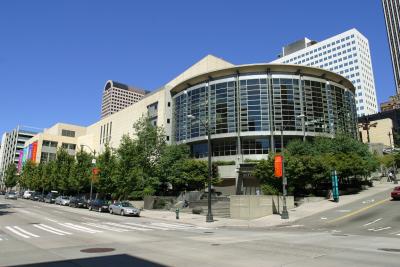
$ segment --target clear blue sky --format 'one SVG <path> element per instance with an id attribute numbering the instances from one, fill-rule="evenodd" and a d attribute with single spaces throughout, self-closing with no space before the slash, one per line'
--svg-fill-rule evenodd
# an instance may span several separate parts
<path id="1" fill-rule="evenodd" d="M 99 119 L 102 90 L 106 80 L 110 79 L 152 90 L 161 86 L 207 54 L 213 54 L 235 64 L 266 62 L 275 59 L 282 46 L 304 36 L 318 41 L 355 27 L 369 39 L 379 104 L 395 92 L 392 70 L 383 14 L 380 0 L 339 0 L 221 1 L 214 0 L 190 1 L 150 1 L 106 1 L 70 0 L 66 1 L 40 0 L 33 1 L 3 0 L 0 4 L 0 133 L 10 130 L 19 124 L 41 127 L 48 127 L 57 122 L 62 122 L 89 125 Z"/>

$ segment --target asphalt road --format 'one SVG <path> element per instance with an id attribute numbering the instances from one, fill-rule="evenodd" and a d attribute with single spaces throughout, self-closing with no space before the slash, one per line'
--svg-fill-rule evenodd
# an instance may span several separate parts
<path id="1" fill-rule="evenodd" d="M 395 201 L 390 198 L 391 189 L 372 196 L 364 198 L 344 206 L 313 215 L 291 224 L 292 229 L 300 231 L 326 231 L 338 234 L 351 235 L 377 236 L 397 238 L 400 244 L 400 201 Z"/>
<path id="2" fill-rule="evenodd" d="M 76 209 L 23 200 L 5 200 L 1 195 L 0 200 L 0 266 L 210 266 L 364 266 L 399 266 L 400 250 L 399 235 L 378 236 L 375 232 L 369 231 L 367 235 L 342 235 L 323 230 L 319 231 L 303 228 L 299 232 L 291 229 L 298 229 L 291 224 L 277 230 L 230 229 L 217 229 L 213 227 L 201 228 L 192 225 L 145 218 L 123 217 L 104 213 L 90 212 L 85 209 Z M 336 222 L 335 226 L 344 224 L 349 217 Z M 331 220 L 340 217 L 330 217 Z M 336 214 L 332 211 L 327 214 Z M 379 202 L 378 197 L 374 202 Z"/>

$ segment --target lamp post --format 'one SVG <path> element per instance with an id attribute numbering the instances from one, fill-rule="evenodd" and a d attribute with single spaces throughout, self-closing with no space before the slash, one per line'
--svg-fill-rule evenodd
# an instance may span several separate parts
<path id="1" fill-rule="evenodd" d="M 211 147 L 211 142 L 210 125 L 209 118 L 206 122 L 204 122 L 199 118 L 200 123 L 205 127 L 207 133 L 208 147 L 208 196 L 208 211 L 206 219 L 206 222 L 214 222 L 213 218 L 211 204 L 211 187 L 212 179 L 211 152 L 212 154 Z M 197 118 L 193 115 L 190 114 L 186 116 L 190 119 L 195 119 Z"/>
<path id="2" fill-rule="evenodd" d="M 393 180 L 394 184 L 398 184 L 398 183 L 396 175 L 396 163 L 394 159 L 393 161 Z M 392 155 L 394 155 L 394 141 L 393 139 L 393 144 L 392 146 L 392 141 L 391 137 L 393 136 L 391 133 L 391 132 L 388 133 L 389 139 Z"/>
<path id="3" fill-rule="evenodd" d="M 84 146 L 88 148 L 93 154 L 92 164 L 93 166 L 94 167 L 96 163 L 96 151 L 92 149 L 92 148 L 87 145 L 85 145 L 81 144 L 81 151 L 82 151 Z M 93 177 L 92 175 L 90 186 L 90 203 L 92 200 L 93 184 Z"/>
<path id="4" fill-rule="evenodd" d="M 303 138 L 303 142 L 307 141 L 306 140 L 306 131 L 305 127 L 306 129 L 305 125 L 306 127 L 305 120 L 305 115 L 303 114 L 299 114 L 301 115 L 296 116 L 296 118 L 301 118 L 302 128 Z"/>
<path id="5" fill-rule="evenodd" d="M 281 219 L 289 219 L 289 215 L 288 213 L 286 201 L 287 191 L 286 186 L 287 188 L 287 179 L 285 175 L 284 160 L 283 151 L 284 147 L 283 138 L 283 124 L 281 127 L 281 145 L 282 163 L 282 178 L 283 196 L 283 207 L 281 215 Z"/>

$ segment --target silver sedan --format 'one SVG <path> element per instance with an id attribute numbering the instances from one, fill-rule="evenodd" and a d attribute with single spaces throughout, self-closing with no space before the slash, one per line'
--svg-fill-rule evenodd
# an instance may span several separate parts
<path id="1" fill-rule="evenodd" d="M 115 202 L 109 206 L 109 210 L 110 214 L 118 214 L 122 216 L 128 215 L 139 216 L 140 216 L 140 211 L 139 209 L 134 207 L 131 203 L 127 202 Z"/>
<path id="2" fill-rule="evenodd" d="M 69 205 L 70 200 L 69 197 L 65 196 L 58 196 L 55 200 L 55 204 L 66 206 Z"/>

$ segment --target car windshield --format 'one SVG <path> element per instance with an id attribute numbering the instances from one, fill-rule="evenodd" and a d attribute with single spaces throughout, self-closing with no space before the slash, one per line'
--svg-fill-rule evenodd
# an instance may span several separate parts
<path id="1" fill-rule="evenodd" d="M 9 194 L 15 194 L 15 191 L 10 191 Z"/>
<path id="2" fill-rule="evenodd" d="M 132 207 L 134 206 L 130 203 L 128 202 L 124 202 L 120 204 L 122 204 L 122 207 Z"/>
<path id="3" fill-rule="evenodd" d="M 66 196 L 62 196 L 61 198 L 67 200 L 65 199 L 69 199 L 70 198 Z"/>

